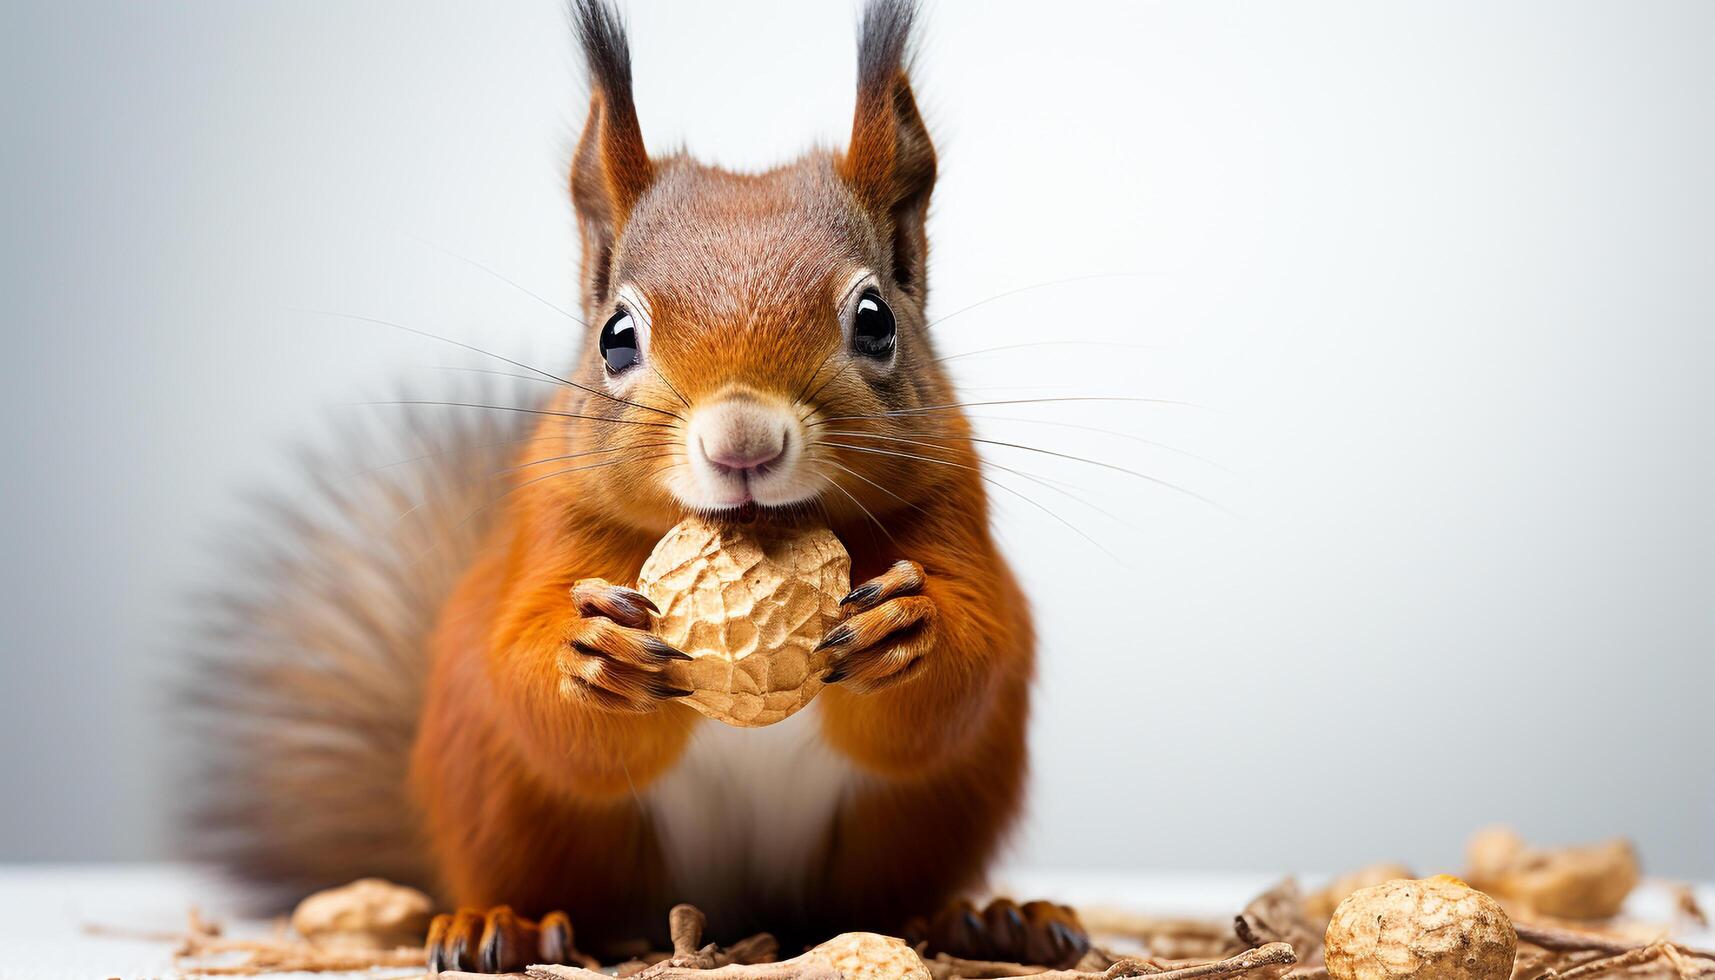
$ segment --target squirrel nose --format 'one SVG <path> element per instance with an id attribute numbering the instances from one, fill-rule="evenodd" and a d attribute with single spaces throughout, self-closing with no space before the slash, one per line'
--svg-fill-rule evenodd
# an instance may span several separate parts
<path id="1" fill-rule="evenodd" d="M 699 446 L 705 458 L 716 467 L 735 472 L 748 472 L 761 470 L 780 459 L 785 453 L 784 433 L 780 432 L 772 444 L 735 442 L 711 446 L 707 441 L 699 440 Z"/>
<path id="2" fill-rule="evenodd" d="M 718 469 L 736 474 L 759 472 L 781 459 L 787 452 L 788 432 L 784 420 L 764 406 L 744 400 L 730 400 L 713 406 L 698 415 L 694 442 L 704 459 Z"/>

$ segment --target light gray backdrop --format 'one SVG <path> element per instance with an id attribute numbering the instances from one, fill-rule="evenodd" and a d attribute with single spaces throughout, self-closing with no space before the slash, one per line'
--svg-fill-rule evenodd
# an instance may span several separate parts
<path id="1" fill-rule="evenodd" d="M 1013 857 L 1028 864 L 1316 870 L 1394 856 L 1446 869 L 1476 826 L 1503 819 L 1546 841 L 1632 834 L 1657 871 L 1715 876 L 1715 241 L 1715 6 L 1704 2 L 942 3 L 931 4 L 917 81 L 945 164 L 933 216 L 935 312 L 999 296 L 936 327 L 947 353 L 1053 340 L 1116 344 L 1022 347 L 954 360 L 973 400 L 1137 393 L 1201 407 L 1089 403 L 988 407 L 988 435 L 1110 460 L 1218 500 L 1230 513 L 1139 478 L 1024 451 L 994 448 L 992 461 L 1073 485 L 1063 494 L 997 469 L 996 475 L 1122 557 L 1117 562 L 1032 504 L 1000 492 L 998 527 L 1038 606 L 1042 647 L 1034 805 Z M 143 859 L 163 854 L 169 799 L 160 684 L 177 626 L 243 491 L 282 479 L 293 443 L 380 411 L 348 406 L 471 362 L 445 346 L 304 311 L 331 310 L 393 319 L 553 366 L 571 355 L 568 324 L 466 258 L 569 306 L 575 253 L 562 169 L 584 109 L 559 3 L 502 4 L 8 2 L 0 26 L 0 431 L 4 437 L 0 547 L 0 859 Z M 853 10 L 844 2 L 632 3 L 641 120 L 653 147 L 689 146 L 731 166 L 760 167 L 811 141 L 843 142 L 851 104 Z"/>

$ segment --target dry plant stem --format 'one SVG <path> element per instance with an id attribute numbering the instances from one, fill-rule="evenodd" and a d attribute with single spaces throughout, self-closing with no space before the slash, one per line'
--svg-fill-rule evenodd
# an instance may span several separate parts
<path id="1" fill-rule="evenodd" d="M 674 950 L 671 956 L 654 964 L 633 961 L 623 965 L 619 975 L 654 980 L 781 980 L 791 977 L 818 977 L 831 972 L 825 967 L 773 962 L 778 950 L 778 942 L 771 934 L 761 933 L 748 937 L 723 950 L 713 945 L 702 945 L 707 916 L 692 904 L 679 904 L 669 912 L 669 931 Z M 612 980 L 606 974 L 586 969 L 553 965 L 537 965 L 528 968 L 526 976 Z"/>
<path id="2" fill-rule="evenodd" d="M 674 954 L 663 963 L 640 972 L 638 976 L 657 977 L 668 968 L 682 968 L 706 971 L 717 966 L 717 947 L 703 945 L 702 940 L 707 918 L 696 906 L 681 903 L 669 911 L 669 930 Z"/>
<path id="3" fill-rule="evenodd" d="M 296 972 L 354 972 L 382 968 L 420 968 L 424 966 L 424 958 L 419 950 L 400 950 L 380 952 L 373 954 L 329 954 L 311 951 L 305 952 L 294 944 L 269 951 L 256 951 L 247 962 L 228 965 L 179 965 L 180 971 L 193 976 L 251 976 Z"/>
<path id="4" fill-rule="evenodd" d="M 785 963 L 735 964 L 707 969 L 675 966 L 665 963 L 649 971 L 649 977 L 664 980 L 841 980 L 839 972 L 820 964 Z M 532 965 L 526 971 L 526 975 L 533 980 L 614 980 L 606 974 L 581 968 L 552 965 Z"/>
<path id="5" fill-rule="evenodd" d="M 1305 914 L 1305 899 L 1295 880 L 1286 878 L 1252 900 L 1234 920 L 1234 932 L 1246 947 L 1256 948 L 1269 943 L 1286 943 L 1304 958 L 1314 957 L 1321 949 L 1327 925 L 1313 925 Z"/>
<path id="6" fill-rule="evenodd" d="M 1678 911 L 1700 927 L 1707 929 L 1710 925 L 1710 920 L 1698 902 L 1694 888 L 1688 884 L 1681 883 L 1674 886 L 1675 905 Z"/>
<path id="7" fill-rule="evenodd" d="M 1539 948 L 1521 944 L 1516 954 L 1513 975 L 1514 980 L 1530 980 L 1539 976 L 1548 969 L 1566 965 L 1567 954 L 1556 953 Z"/>
<path id="8" fill-rule="evenodd" d="M 1549 969 L 1538 976 L 1537 980 L 1568 980 L 1605 974 L 1647 962 L 1662 956 L 1668 948 L 1665 944 L 1658 943 L 1637 948 L 1619 955 L 1591 961 L 1560 971 Z"/>
<path id="9" fill-rule="evenodd" d="M 141 930 L 98 923 L 85 923 L 80 926 L 80 932 L 87 936 L 122 939 L 147 942 L 180 942 L 184 937 L 184 932 Z"/>
<path id="10" fill-rule="evenodd" d="M 1126 978 L 1145 976 L 1153 978 L 1166 975 L 1166 972 L 1143 959 L 1128 959 L 1120 960 L 1106 970 L 1098 972 L 1075 970 L 1044 970 L 1040 972 L 1023 974 L 1003 980 L 1122 980 Z"/>
<path id="11" fill-rule="evenodd" d="M 1139 915 L 1120 910 L 1099 908 L 1092 910 L 1079 909 L 1078 914 L 1088 933 L 1128 939 L 1142 943 L 1154 959 L 1192 960 L 1219 959 L 1246 947 L 1235 938 L 1231 921 L 1205 920 Z M 1110 962 L 1122 957 L 1109 954 Z"/>
<path id="12" fill-rule="evenodd" d="M 724 965 L 728 963 L 751 964 L 772 962 L 778 959 L 779 941 L 770 933 L 763 932 L 739 940 L 716 955 L 721 962 L 717 965 Z"/>
<path id="13" fill-rule="evenodd" d="M 1292 947 L 1284 943 L 1270 943 L 1214 963 L 1184 968 L 1151 975 L 1153 980 L 1194 980 L 1200 978 L 1233 976 L 1268 966 L 1288 966 L 1297 963 L 1297 957 Z"/>
<path id="14" fill-rule="evenodd" d="M 1690 978 L 1706 978 L 1715 977 L 1715 963 L 1703 958 L 1694 958 L 1698 961 L 1694 963 L 1685 962 L 1687 954 L 1682 954 L 1678 948 L 1671 944 L 1666 944 L 1663 950 L 1663 955 L 1672 965 L 1681 980 L 1690 980 Z"/>
<path id="15" fill-rule="evenodd" d="M 1033 965 L 1010 962 L 965 959 L 941 953 L 925 963 L 936 976 L 956 977 L 962 980 L 998 980 L 1002 978 L 1039 975 L 1048 972 L 1048 968 Z"/>
<path id="16" fill-rule="evenodd" d="M 1555 952 L 1600 952 L 1612 955 L 1629 952 L 1637 948 L 1640 944 L 1612 937 L 1572 930 L 1536 925 L 1515 921 L 1514 926 L 1520 942 Z"/>
<path id="17" fill-rule="evenodd" d="M 1051 970 L 1023 976 L 1029 980 L 1117 980 L 1128 977 L 1147 976 L 1152 980 L 1196 980 L 1234 976 L 1265 967 L 1292 965 L 1298 960 L 1290 944 L 1271 943 L 1219 961 L 1162 971 L 1141 959 L 1124 959 L 1101 973 L 1071 970 Z"/>
<path id="18" fill-rule="evenodd" d="M 1586 932 L 1514 922 L 1519 942 L 1555 952 L 1595 952 L 1617 955 L 1629 953 L 1656 944 L 1635 942 Z M 1675 943 L 1669 943 L 1676 951 L 1701 959 L 1715 960 L 1715 950 L 1706 950 Z"/>
<path id="19" fill-rule="evenodd" d="M 326 951 L 307 942 L 280 938 L 257 940 L 222 938 L 219 926 L 204 919 L 194 907 L 190 911 L 186 932 L 179 936 L 180 944 L 173 954 L 176 967 L 185 974 L 203 976 L 253 976 L 286 972 L 353 972 L 385 967 L 420 968 L 427 964 L 424 950 L 419 947 L 403 947 L 387 950 L 361 951 Z M 205 965 L 186 961 L 232 953 L 248 954 L 241 962 Z"/>
<path id="20" fill-rule="evenodd" d="M 192 974 L 215 975 L 253 975 L 282 972 L 348 972 L 384 968 L 422 968 L 425 960 L 419 951 L 407 949 L 369 953 L 350 953 L 334 954 L 304 950 L 294 945 L 252 950 L 250 959 L 242 963 L 223 965 L 180 965 L 179 969 Z"/>
<path id="21" fill-rule="evenodd" d="M 702 938 L 706 923 L 706 916 L 695 906 L 688 904 L 678 904 L 671 909 L 669 915 L 669 928 L 675 959 L 696 957 L 702 945 Z"/>

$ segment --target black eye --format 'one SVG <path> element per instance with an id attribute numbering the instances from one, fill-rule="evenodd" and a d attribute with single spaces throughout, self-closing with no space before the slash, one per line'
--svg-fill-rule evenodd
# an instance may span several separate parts
<path id="1" fill-rule="evenodd" d="M 855 311 L 852 334 L 852 346 L 857 353 L 873 358 L 884 359 L 892 355 L 896 342 L 896 327 L 894 314 L 875 289 L 868 289 L 861 295 Z"/>
<path id="2" fill-rule="evenodd" d="M 638 340 L 633 318 L 629 312 L 622 309 L 612 315 L 603 326 L 599 339 L 599 349 L 609 373 L 617 374 L 635 365 L 639 360 Z"/>

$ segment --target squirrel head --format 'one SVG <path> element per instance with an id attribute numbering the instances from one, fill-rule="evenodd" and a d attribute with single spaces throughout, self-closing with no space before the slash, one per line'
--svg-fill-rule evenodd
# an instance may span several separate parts
<path id="1" fill-rule="evenodd" d="M 925 219 L 936 174 L 936 156 L 910 87 L 905 56 L 915 7 L 907 0 L 871 0 L 860 25 L 858 92 L 850 142 L 843 152 L 815 151 L 764 173 L 736 173 L 700 163 L 683 153 L 654 159 L 647 153 L 633 103 L 628 43 L 615 12 L 599 0 L 576 0 L 572 8 L 589 71 L 590 111 L 572 163 L 569 181 L 582 244 L 581 289 L 587 336 L 575 387 L 561 391 L 550 425 L 591 456 L 563 492 L 610 507 L 616 500 L 636 525 L 657 530 L 691 511 L 780 515 L 819 511 L 832 522 L 861 521 L 909 505 L 947 482 L 971 483 L 969 432 L 926 333 Z"/>

